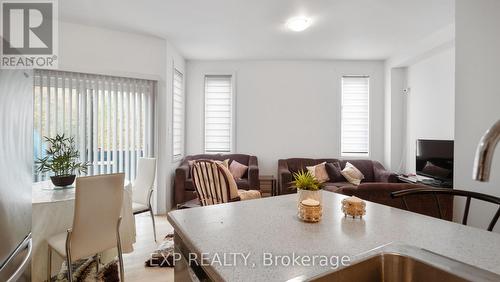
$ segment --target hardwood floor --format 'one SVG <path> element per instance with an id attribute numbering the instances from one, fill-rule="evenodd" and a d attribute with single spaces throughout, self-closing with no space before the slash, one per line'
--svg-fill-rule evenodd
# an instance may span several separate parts
<path id="1" fill-rule="evenodd" d="M 168 222 L 166 216 L 155 216 L 158 243 L 154 242 L 152 223 L 149 214 L 145 214 L 136 215 L 136 230 L 137 234 L 136 239 L 136 244 L 134 244 L 134 252 L 129 254 L 124 254 L 125 275 L 126 281 L 130 282 L 141 281 L 155 282 L 158 281 L 174 281 L 174 272 L 173 268 L 163 268 L 157 267 L 153 268 L 145 267 L 144 263 L 149 257 L 151 252 L 156 250 L 157 245 L 161 243 L 164 237 L 168 233 L 173 232 L 173 228 Z"/>

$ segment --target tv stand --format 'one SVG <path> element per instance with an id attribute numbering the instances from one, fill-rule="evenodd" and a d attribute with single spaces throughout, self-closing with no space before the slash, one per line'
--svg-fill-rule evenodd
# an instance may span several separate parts
<path id="1" fill-rule="evenodd" d="M 399 175 L 398 178 L 400 182 L 407 183 L 425 185 L 438 188 L 453 188 L 453 183 L 451 182 L 442 181 L 431 178 L 424 177 L 418 176 L 409 176 Z"/>

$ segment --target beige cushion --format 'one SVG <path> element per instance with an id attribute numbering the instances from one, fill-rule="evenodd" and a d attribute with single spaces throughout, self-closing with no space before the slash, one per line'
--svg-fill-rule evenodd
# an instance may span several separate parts
<path id="1" fill-rule="evenodd" d="M 306 166 L 307 170 L 321 183 L 323 183 L 329 181 L 329 177 L 325 166 L 326 162 L 324 162 L 314 166 Z"/>
<path id="2" fill-rule="evenodd" d="M 257 199 L 262 197 L 261 196 L 260 191 L 254 190 L 238 190 L 237 187 L 236 182 L 228 168 L 222 165 L 221 167 L 228 180 L 230 191 L 230 199 L 233 199 L 239 196 L 241 200 Z"/>
<path id="3" fill-rule="evenodd" d="M 240 198 L 242 201 L 245 200 L 257 199 L 261 198 L 261 194 L 260 191 L 254 190 L 240 190 L 242 189 L 238 190 L 238 194 Z"/>
<path id="4" fill-rule="evenodd" d="M 221 164 L 227 168 L 229 168 L 229 162 L 230 160 L 228 159 L 223 160 L 225 161 L 221 161 L 215 160 L 216 163 Z"/>
<path id="5" fill-rule="evenodd" d="M 241 179 L 248 169 L 248 166 L 242 164 L 234 160 L 230 163 L 229 169 L 232 175 L 235 179 Z"/>
<path id="6" fill-rule="evenodd" d="M 363 180 L 364 179 L 364 175 L 353 165 L 351 163 L 347 162 L 345 167 L 341 172 L 344 177 L 351 183 L 355 185 L 359 185 L 362 179 Z"/>
<path id="7" fill-rule="evenodd" d="M 238 197 L 238 190 L 237 185 L 228 167 L 224 165 L 220 165 L 219 167 L 223 169 L 222 170 L 224 173 L 228 181 L 229 187 L 230 195 L 229 199 L 233 199 L 237 197 Z M 223 189 L 224 192 L 227 189 Z"/>

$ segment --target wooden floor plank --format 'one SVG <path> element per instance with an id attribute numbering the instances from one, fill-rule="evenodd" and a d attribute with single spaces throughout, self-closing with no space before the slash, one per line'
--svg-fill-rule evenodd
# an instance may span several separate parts
<path id="1" fill-rule="evenodd" d="M 174 281 L 174 273 L 173 268 L 150 268 L 144 266 L 144 262 L 148 259 L 150 255 L 162 241 L 166 234 L 173 232 L 173 228 L 168 222 L 166 216 L 155 216 L 157 231 L 158 244 L 154 242 L 152 223 L 149 215 L 146 214 L 136 215 L 136 231 L 137 235 L 136 240 L 136 244 L 134 244 L 134 252 L 129 254 L 124 254 L 125 274 L 126 281 L 131 282 L 141 281 L 156 282 Z"/>

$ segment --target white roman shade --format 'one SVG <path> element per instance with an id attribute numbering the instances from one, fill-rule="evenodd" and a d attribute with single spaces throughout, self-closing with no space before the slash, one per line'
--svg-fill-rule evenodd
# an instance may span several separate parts
<path id="1" fill-rule="evenodd" d="M 124 172 L 128 180 L 135 179 L 137 159 L 141 157 L 148 157 L 153 155 L 153 126 L 154 82 L 149 80 L 48 70 L 34 70 L 34 155 L 35 159 L 43 156 L 45 152 L 44 136 L 53 137 L 58 134 L 74 137 L 81 161 L 89 161 L 91 165 L 88 170 L 88 175 Z M 39 181 L 47 179 L 49 175 L 34 175 L 35 181 Z"/>
<path id="2" fill-rule="evenodd" d="M 173 132 L 172 136 L 173 140 L 172 147 L 173 160 L 176 161 L 182 159 L 184 155 L 184 144 L 185 122 L 185 105 L 184 103 L 185 99 L 184 95 L 183 78 L 183 74 L 176 69 L 174 69 L 173 86 L 173 114 L 172 123 Z"/>
<path id="3" fill-rule="evenodd" d="M 369 156 L 369 76 L 344 76 L 342 79 L 342 98 L 341 121 L 341 154 L 345 156 L 357 156 Z"/>
<path id="4" fill-rule="evenodd" d="M 207 153 L 224 153 L 231 152 L 233 148 L 233 103 L 233 96 L 232 75 L 207 75 L 205 78 L 205 133 L 204 137 L 205 151 Z"/>

